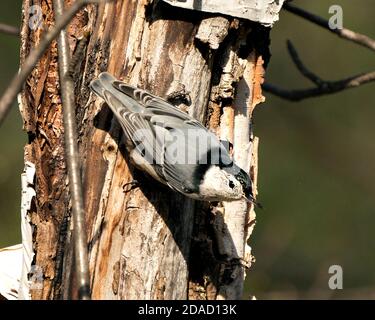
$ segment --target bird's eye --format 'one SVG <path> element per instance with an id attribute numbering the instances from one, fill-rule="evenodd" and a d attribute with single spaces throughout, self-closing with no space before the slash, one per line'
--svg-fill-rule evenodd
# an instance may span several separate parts
<path id="1" fill-rule="evenodd" d="M 235 186 L 234 182 L 231 180 L 229 180 L 229 187 L 233 189 Z"/>

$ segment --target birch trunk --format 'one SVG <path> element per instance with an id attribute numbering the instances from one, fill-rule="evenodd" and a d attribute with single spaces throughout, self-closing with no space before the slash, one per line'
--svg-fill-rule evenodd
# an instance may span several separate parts
<path id="1" fill-rule="evenodd" d="M 96 5 L 89 5 L 77 15 L 67 29 L 72 53 L 77 47 L 77 39 L 89 33 L 88 44 L 78 62 L 75 74 L 77 111 L 87 227 L 92 293 L 93 299 L 218 299 L 241 298 L 245 271 L 252 264 L 251 248 L 246 244 L 255 221 L 255 211 L 240 201 L 221 205 L 196 202 L 174 192 L 134 169 L 129 163 L 120 128 L 109 109 L 90 92 L 87 84 L 102 71 L 107 71 L 129 83 L 147 89 L 158 96 L 172 95 L 180 107 L 204 123 L 220 137 L 232 143 L 232 152 L 240 165 L 250 172 L 255 184 L 257 179 L 257 138 L 253 136 L 251 121 L 254 106 L 263 100 L 260 85 L 263 80 L 263 60 L 268 60 L 268 29 L 256 24 L 233 18 L 175 8 L 161 2 L 156 3 L 150 0 L 125 0 Z M 34 264 L 42 271 L 43 287 L 31 288 L 32 299 L 76 298 L 74 279 L 70 210 L 65 161 L 61 98 L 59 92 L 57 45 L 53 43 L 31 75 L 19 100 L 25 129 L 30 139 L 25 148 L 25 162 L 35 164 L 35 196 L 28 212 L 33 230 Z M 53 24 L 54 16 L 51 0 L 24 0 L 23 16 L 21 64 L 31 48 L 39 42 L 44 30 L 30 30 L 28 10 L 31 5 L 40 5 L 45 15 L 44 29 Z M 189 94 L 191 105 L 177 93 L 183 90 Z M 134 179 L 140 181 L 140 187 L 132 188 L 127 184 Z"/>

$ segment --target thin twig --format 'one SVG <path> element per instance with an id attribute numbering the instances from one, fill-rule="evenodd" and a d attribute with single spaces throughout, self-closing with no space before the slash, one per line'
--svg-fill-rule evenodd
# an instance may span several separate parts
<path id="1" fill-rule="evenodd" d="M 79 291 L 79 299 L 90 300 L 90 280 L 88 264 L 87 239 L 85 221 L 85 216 L 80 169 L 79 153 L 77 141 L 75 110 L 74 81 L 69 73 L 70 61 L 70 50 L 65 29 L 61 30 L 58 39 L 59 74 L 64 120 L 65 150 L 69 181 L 69 189 L 72 200 L 73 230 L 73 235 L 75 258 L 75 270 Z M 64 0 L 53 0 L 56 17 L 56 25 L 61 20 L 64 9 Z"/>
<path id="2" fill-rule="evenodd" d="M 368 48 L 375 51 L 375 40 L 365 35 L 358 33 L 346 28 L 338 29 L 331 29 L 329 26 L 329 21 L 317 15 L 316 15 L 289 3 L 285 3 L 282 8 L 305 19 L 324 28 L 329 31 L 339 36 L 344 39 L 351 41 L 357 44 Z"/>
<path id="3" fill-rule="evenodd" d="M 4 33 L 9 35 L 18 36 L 20 32 L 18 28 L 13 26 L 1 23 L 0 24 L 0 33 Z"/>
<path id="4" fill-rule="evenodd" d="M 78 11 L 85 5 L 89 3 L 97 3 L 99 0 L 76 0 L 70 7 L 51 30 L 48 31 L 38 46 L 32 50 L 24 62 L 22 67 L 18 74 L 15 75 L 0 99 L 0 126 L 8 113 L 13 102 L 18 94 L 22 89 L 24 83 L 31 72 L 51 43 L 58 35 L 61 30 L 65 28 Z"/>
<path id="5" fill-rule="evenodd" d="M 318 86 L 321 86 L 324 81 L 306 67 L 300 58 L 297 51 L 290 40 L 287 40 L 287 47 L 290 55 L 297 68 L 301 73 L 305 77 L 310 80 Z"/>

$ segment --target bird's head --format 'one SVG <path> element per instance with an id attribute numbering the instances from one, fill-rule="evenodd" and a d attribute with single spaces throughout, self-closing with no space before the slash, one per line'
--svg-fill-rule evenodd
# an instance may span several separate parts
<path id="1" fill-rule="evenodd" d="M 238 200 L 242 198 L 243 192 L 243 188 L 241 182 L 236 178 L 234 174 L 225 170 L 219 166 L 215 165 L 211 165 L 204 174 L 203 178 L 200 183 L 199 192 L 200 196 L 205 200 L 210 201 L 227 201 Z"/>
<path id="2" fill-rule="evenodd" d="M 253 195 L 252 183 L 251 179 L 247 173 L 242 169 L 235 164 L 233 162 L 230 166 L 226 166 L 222 167 L 222 170 L 228 173 L 232 180 L 234 176 L 234 179 L 240 183 L 241 187 L 241 193 L 239 197 L 240 198 L 242 198 L 258 207 L 262 208 L 261 204 L 257 203 Z"/>
<path id="3" fill-rule="evenodd" d="M 200 184 L 200 188 L 199 192 L 202 197 L 209 201 L 229 201 L 238 200 L 243 198 L 252 203 L 257 204 L 254 199 L 252 193 L 252 183 L 248 174 L 233 163 L 229 166 L 225 166 L 213 165 L 209 167 L 207 171 L 206 171 Z"/>

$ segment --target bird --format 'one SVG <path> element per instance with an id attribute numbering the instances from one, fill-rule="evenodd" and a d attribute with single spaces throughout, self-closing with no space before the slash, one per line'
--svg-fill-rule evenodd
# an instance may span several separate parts
<path id="1" fill-rule="evenodd" d="M 145 172 L 158 181 L 172 189 L 192 199 L 211 202 L 220 201 L 234 201 L 242 199 L 259 206 L 254 197 L 251 179 L 247 173 L 233 162 L 226 147 L 214 134 L 194 118 L 166 100 L 147 91 L 125 83 L 119 80 L 107 72 L 102 72 L 90 84 L 91 90 L 98 96 L 105 101 L 122 127 L 125 137 L 125 145 L 131 160 L 138 169 Z"/>

